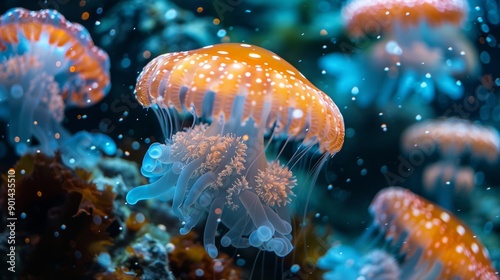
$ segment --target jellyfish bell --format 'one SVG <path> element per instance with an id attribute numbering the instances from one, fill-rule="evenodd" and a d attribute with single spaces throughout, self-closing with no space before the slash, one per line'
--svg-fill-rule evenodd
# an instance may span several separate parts
<path id="1" fill-rule="evenodd" d="M 486 161 L 490 163 L 497 161 L 500 154 L 500 134 L 494 127 L 486 126 L 463 119 L 453 117 L 421 122 L 413 125 L 406 129 L 402 137 L 402 149 L 406 152 L 410 152 L 417 147 L 424 145 L 431 145 L 435 148 L 431 150 L 437 150 L 442 158 L 449 159 L 466 158 L 475 166 L 481 161 Z"/>
<path id="2" fill-rule="evenodd" d="M 442 206 L 448 209 L 453 209 L 453 201 L 459 199 L 466 203 L 470 197 L 469 194 L 477 184 L 474 180 L 479 164 L 483 162 L 493 164 L 498 160 L 500 153 L 500 136 L 495 128 L 474 123 L 468 120 L 453 117 L 419 122 L 406 129 L 402 136 L 402 150 L 407 154 L 420 154 L 422 158 L 431 157 L 437 154 L 439 161 L 426 167 L 423 174 L 423 183 L 424 189 L 428 195 Z"/>
<path id="3" fill-rule="evenodd" d="M 152 60 L 140 73 L 136 86 L 136 98 L 145 107 L 152 108 L 158 116 L 165 134 L 166 143 L 153 143 L 144 157 L 142 172 L 144 176 L 157 179 L 150 184 L 134 188 L 126 196 L 128 204 L 134 204 L 141 200 L 158 197 L 172 200 L 173 213 L 184 223 L 180 234 L 186 234 L 198 223 L 205 211 L 209 211 L 204 232 L 204 247 L 212 258 L 218 255 L 215 239 L 219 219 L 229 230 L 221 237 L 221 245 L 239 248 L 254 247 L 273 252 L 279 256 L 285 256 L 292 250 L 291 235 L 291 214 L 288 206 L 297 183 L 291 166 L 283 164 L 278 160 L 268 160 L 266 154 L 265 135 L 272 141 L 283 138 L 287 143 L 301 140 L 304 147 L 316 147 L 323 155 L 322 163 L 339 151 L 343 143 L 344 127 L 342 115 L 333 101 L 313 85 L 291 65 L 275 54 L 262 48 L 248 44 L 228 43 L 208 46 L 197 50 L 164 54 Z M 194 118 L 193 126 L 181 131 L 176 127 L 179 113 L 189 112 Z M 292 157 L 302 157 L 304 153 L 296 153 Z"/>
<path id="4" fill-rule="evenodd" d="M 68 22 L 62 14 L 54 10 L 31 11 L 21 8 L 13 8 L 0 17 L 0 97 L 0 117 L 9 121 L 7 139 L 19 155 L 31 152 L 43 152 L 50 155 L 57 149 L 61 149 L 63 154 L 71 154 L 70 160 L 64 162 L 70 166 L 87 166 L 96 162 L 100 155 L 96 150 L 101 150 L 108 154 L 113 154 L 116 148 L 112 138 L 102 134 L 79 133 L 73 136 L 61 125 L 66 107 L 85 107 L 100 101 L 109 91 L 110 87 L 108 55 L 94 44 L 87 30 L 81 24 Z M 38 145 L 32 144 L 38 141 Z"/>
<path id="5" fill-rule="evenodd" d="M 377 194 L 370 205 L 370 211 L 374 218 L 372 227 L 378 229 L 391 248 L 395 248 L 402 257 L 401 274 L 402 280 L 418 275 L 419 279 L 498 279 L 498 275 L 493 266 L 488 251 L 484 246 L 481 241 L 468 226 L 450 212 L 419 196 L 406 189 L 398 187 L 390 187 L 382 190 Z"/>
<path id="6" fill-rule="evenodd" d="M 436 92 L 455 100 L 462 97 L 464 90 L 462 83 L 464 79 L 476 78 L 480 73 L 480 66 L 474 46 L 465 35 L 461 25 L 466 18 L 468 10 L 466 1 L 456 0 L 442 1 L 424 0 L 404 1 L 400 0 L 382 1 L 352 0 L 346 4 L 342 11 L 347 31 L 357 44 L 356 52 L 351 55 L 335 53 L 322 57 L 319 62 L 320 67 L 325 70 L 327 74 L 338 77 L 336 92 L 347 94 L 356 91 L 355 98 L 361 107 L 366 107 L 374 103 L 379 109 L 391 104 L 399 106 L 413 94 L 417 97 L 415 101 L 422 103 L 429 103 L 436 99 Z"/>
<path id="7" fill-rule="evenodd" d="M 367 31 L 377 30 L 381 33 L 386 33 L 391 31 L 398 26 L 406 28 L 424 23 L 432 27 L 436 27 L 448 24 L 459 26 L 465 22 L 468 14 L 468 5 L 467 1 L 459 0 L 392 0 L 388 1 L 378 0 L 352 0 L 343 8 L 342 13 L 346 23 L 347 28 L 350 34 L 355 37 L 366 35 Z"/>

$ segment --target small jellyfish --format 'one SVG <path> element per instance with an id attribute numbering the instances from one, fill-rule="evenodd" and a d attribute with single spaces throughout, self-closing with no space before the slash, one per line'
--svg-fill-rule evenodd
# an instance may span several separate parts
<path id="1" fill-rule="evenodd" d="M 453 117 L 448 118 L 426 121 L 415 124 L 411 126 L 403 133 L 402 140 L 403 150 L 410 151 L 416 147 L 421 147 L 426 150 L 431 149 L 438 149 L 443 158 L 451 158 L 455 159 L 461 156 L 470 156 L 472 161 L 478 161 L 484 159 L 491 163 L 495 162 L 498 159 L 500 146 L 500 136 L 495 128 L 474 123 L 468 120 Z"/>
<path id="2" fill-rule="evenodd" d="M 348 33 L 359 41 L 365 41 L 354 48 L 352 54 L 342 53 L 329 54 L 319 60 L 319 65 L 327 74 L 337 77 L 336 86 L 337 92 L 344 94 L 352 93 L 362 108 L 375 103 L 376 107 L 384 107 L 391 103 L 401 105 L 413 92 L 424 104 L 434 100 L 436 91 L 444 94 L 453 99 L 458 99 L 464 94 L 461 80 L 478 74 L 479 68 L 476 52 L 473 46 L 462 33 L 461 26 L 467 15 L 468 10 L 466 1 L 447 0 L 443 1 L 420 0 L 406 1 L 399 0 L 385 1 L 352 0 L 342 10 Z M 368 44 L 372 35 L 380 37 Z"/>
<path id="3" fill-rule="evenodd" d="M 458 196 L 468 195 L 475 185 L 474 179 L 475 173 L 474 169 L 482 160 L 492 164 L 498 159 L 500 150 L 500 137 L 496 128 L 478 125 L 467 120 L 455 118 L 448 118 L 423 122 L 410 126 L 402 135 L 402 150 L 411 157 L 429 157 L 437 150 L 441 159 L 437 162 L 425 168 L 423 178 L 424 188 L 432 198 L 436 200 L 440 205 L 448 209 L 452 209 L 453 197 Z"/>
<path id="4" fill-rule="evenodd" d="M 31 11 L 20 8 L 15 8 L 8 11 L 0 17 L 0 117 L 8 122 L 7 138 L 9 143 L 14 146 L 17 154 L 21 155 L 31 152 L 40 151 L 50 155 L 57 149 L 61 149 L 64 162 L 69 166 L 89 167 L 95 164 L 100 156 L 99 149 L 108 154 L 113 154 L 117 148 L 111 138 L 102 134 L 93 134 L 83 131 L 72 135 L 61 126 L 65 109 L 72 106 L 85 107 L 101 100 L 108 92 L 110 87 L 109 72 L 109 60 L 106 53 L 94 45 L 86 29 L 79 24 L 69 22 L 58 12 L 54 10 Z"/>
<path id="5" fill-rule="evenodd" d="M 145 154 L 141 170 L 143 175 L 151 179 L 152 183 L 134 188 L 127 194 L 126 199 L 129 204 L 156 197 L 172 201 L 173 212 L 182 222 L 181 234 L 188 234 L 207 210 L 208 215 L 204 231 L 204 246 L 209 255 L 215 258 L 219 252 L 214 241 L 219 222 L 223 223 L 229 230 L 222 236 L 221 245 L 242 248 L 253 246 L 285 257 L 293 248 L 290 234 L 292 229 L 288 205 L 293 195 L 293 189 L 297 183 L 290 166 L 280 163 L 278 159 L 267 161 L 264 138 L 271 140 L 285 139 L 287 143 L 300 139 L 305 150 L 297 150 L 294 159 L 299 160 L 308 150 L 317 149 L 322 155 L 321 164 L 340 150 L 344 140 L 344 127 L 342 115 L 333 101 L 313 85 L 291 65 L 275 54 L 262 48 L 248 44 L 228 43 L 208 46 L 198 50 L 169 53 L 159 56 L 145 66 L 136 83 L 136 98 L 145 107 L 152 108 L 159 118 L 166 138 L 166 143 L 153 143 Z M 191 128 L 180 130 L 176 125 L 182 114 L 190 114 L 196 119 Z"/>
<path id="6" fill-rule="evenodd" d="M 447 279 L 488 280 L 499 279 L 490 259 L 488 251 L 469 227 L 451 213 L 404 188 L 390 187 L 380 191 L 373 200 L 370 206 L 370 211 L 374 218 L 372 226 L 380 231 L 391 248 L 396 248 L 403 259 L 401 266 L 401 279 Z"/>
<path id="7" fill-rule="evenodd" d="M 423 185 L 427 193 L 434 193 L 437 188 L 447 188 L 453 187 L 458 194 L 462 196 L 470 194 L 475 186 L 474 178 L 475 176 L 475 171 L 470 167 L 462 167 L 447 161 L 440 161 L 426 167 L 423 173 Z M 448 203 L 439 202 L 442 206 Z M 444 195 L 448 197 L 451 195 Z"/>

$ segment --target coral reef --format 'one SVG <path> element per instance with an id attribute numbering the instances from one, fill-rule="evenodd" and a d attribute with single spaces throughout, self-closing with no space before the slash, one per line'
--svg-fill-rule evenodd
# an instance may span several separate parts
<path id="1" fill-rule="evenodd" d="M 399 265 L 393 256 L 382 250 L 374 250 L 364 255 L 363 255 L 355 249 L 346 245 L 339 245 L 341 244 L 332 246 L 325 255 L 319 259 L 317 264 L 320 269 L 327 270 L 331 270 L 323 275 L 323 279 L 327 280 L 358 279 L 374 280 L 377 279 L 396 280 L 401 279 L 401 273 Z"/>
<path id="2" fill-rule="evenodd" d="M 198 235 L 192 231 L 187 234 L 173 237 L 171 241 L 174 249 L 169 254 L 169 259 L 171 263 L 172 272 L 178 277 L 182 279 L 221 279 L 234 280 L 243 279 L 241 270 L 235 266 L 232 259 L 226 253 L 220 253 L 216 259 L 212 258 L 205 250 L 203 246 L 196 241 Z"/>
<path id="3" fill-rule="evenodd" d="M 106 252 L 108 247 L 112 244 L 113 236 L 109 234 L 109 230 L 114 227 L 113 202 L 115 196 L 110 186 L 100 191 L 90 180 L 90 174 L 80 169 L 74 171 L 63 165 L 59 154 L 57 152 L 53 158 L 43 154 L 27 155 L 23 156 L 15 167 L 18 171 L 15 188 L 16 194 L 16 243 L 18 247 L 19 257 L 22 264 L 19 270 L 19 276 L 24 279 L 41 278 L 62 278 L 81 277 L 87 274 L 89 268 L 98 254 Z M 2 209 L 6 209 L 6 180 L 2 185 Z"/>

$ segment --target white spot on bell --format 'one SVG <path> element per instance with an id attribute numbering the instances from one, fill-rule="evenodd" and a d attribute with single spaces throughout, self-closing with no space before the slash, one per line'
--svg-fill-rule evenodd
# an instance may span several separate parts
<path id="1" fill-rule="evenodd" d="M 441 219 L 445 222 L 449 222 L 450 218 L 450 215 L 445 212 L 442 212 L 440 216 Z"/>
<path id="2" fill-rule="evenodd" d="M 304 114 L 302 110 L 298 109 L 294 109 L 292 113 L 292 117 L 295 119 L 297 119 L 302 118 Z"/>
<path id="3" fill-rule="evenodd" d="M 471 248 L 473 252 L 477 254 L 479 251 L 479 246 L 477 245 L 478 244 L 474 242 L 471 244 Z"/>

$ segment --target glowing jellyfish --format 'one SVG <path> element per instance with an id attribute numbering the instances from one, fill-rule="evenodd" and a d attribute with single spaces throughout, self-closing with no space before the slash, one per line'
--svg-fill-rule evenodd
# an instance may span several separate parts
<path id="1" fill-rule="evenodd" d="M 399 0 L 385 1 L 353 0 L 346 5 L 342 12 L 349 34 L 361 41 L 374 35 L 378 37 L 373 44 L 360 43 L 358 47 L 354 47 L 352 55 L 345 53 L 333 53 L 320 59 L 319 64 L 326 73 L 339 78 L 336 84 L 337 91 L 346 94 L 351 93 L 362 107 L 375 103 L 380 108 L 392 102 L 399 105 L 412 93 L 416 93 L 419 99 L 428 102 L 434 100 L 436 90 L 454 99 L 462 97 L 463 89 L 461 80 L 478 74 L 479 68 L 475 49 L 462 33 L 461 23 L 465 20 L 468 10 L 466 1 L 456 0 L 437 1 L 433 0 L 421 0 L 407 1 Z"/>
<path id="2" fill-rule="evenodd" d="M 370 206 L 370 211 L 374 217 L 373 226 L 380 230 L 391 247 L 398 248 L 398 252 L 404 256 L 401 279 L 411 279 L 417 275 L 419 279 L 498 279 L 487 250 L 469 227 L 451 213 L 417 195 L 406 189 L 395 187 L 391 187 L 381 190 L 375 197 Z"/>
<path id="3" fill-rule="evenodd" d="M 421 122 L 413 125 L 404 132 L 402 138 L 403 150 L 410 151 L 416 147 L 421 147 L 426 150 L 437 148 L 443 158 L 451 158 L 455 159 L 461 156 L 470 156 L 474 161 L 484 159 L 490 162 L 496 161 L 499 155 L 500 143 L 500 137 L 497 130 L 492 127 L 479 125 L 464 119 L 454 118 L 446 118 Z"/>
<path id="4" fill-rule="evenodd" d="M 204 212 L 209 210 L 204 232 L 204 247 L 212 258 L 219 254 L 214 242 L 218 223 L 222 222 L 229 229 L 221 239 L 221 245 L 242 248 L 251 246 L 274 252 L 279 256 L 285 256 L 292 250 L 290 214 L 288 207 L 296 181 L 290 168 L 276 161 L 268 161 L 265 154 L 264 137 L 268 135 L 270 139 L 302 140 L 306 151 L 316 147 L 325 159 L 339 151 L 343 143 L 344 133 L 343 118 L 334 102 L 326 95 L 315 87 L 291 65 L 270 51 L 252 45 L 231 43 L 215 45 L 192 51 L 169 53 L 157 57 L 144 68 L 138 79 L 136 87 L 136 99 L 146 107 L 153 108 L 160 118 L 167 140 L 165 144 L 153 143 L 144 158 L 142 169 L 143 175 L 157 181 L 131 190 L 126 197 L 128 203 L 134 204 L 141 200 L 157 197 L 173 200 L 172 210 L 183 223 L 180 233 L 185 235 L 198 223 Z M 178 114 L 183 112 L 191 114 L 196 120 L 192 128 L 173 134 Z M 298 159 L 304 154 L 298 151 L 293 158 Z"/>
<path id="5" fill-rule="evenodd" d="M 426 167 L 424 171 L 423 184 L 427 193 L 431 193 L 435 192 L 436 188 L 445 187 L 453 187 L 458 194 L 470 194 L 475 186 L 474 178 L 475 176 L 475 171 L 470 167 L 460 167 L 453 163 L 444 161 L 440 161 Z"/>
<path id="6" fill-rule="evenodd" d="M 100 100 L 106 95 L 110 88 L 109 73 L 109 60 L 107 54 L 94 45 L 86 29 L 79 24 L 68 22 L 59 12 L 52 10 L 29 11 L 21 8 L 15 8 L 8 11 L 0 17 L 0 118 L 8 121 L 8 141 L 15 147 L 17 154 L 21 155 L 29 152 L 40 151 L 50 155 L 57 149 L 62 149 L 63 161 L 70 166 L 92 166 L 100 156 L 98 150 L 111 154 L 117 149 L 114 143 L 107 135 L 82 132 L 72 135 L 60 125 L 64 117 L 64 108 L 72 106 L 83 107 L 88 106 Z"/>
<path id="7" fill-rule="evenodd" d="M 410 126 L 402 135 L 402 148 L 411 157 L 419 158 L 430 157 L 437 150 L 441 158 L 437 163 L 429 166 L 424 170 L 423 181 L 425 189 L 439 204 L 448 209 L 452 209 L 452 199 L 456 195 L 455 191 L 459 191 L 463 194 L 469 194 L 475 185 L 474 178 L 475 173 L 474 169 L 480 161 L 494 162 L 498 159 L 500 147 L 500 137 L 496 128 L 476 124 L 466 120 L 455 118 L 448 118 L 423 122 Z"/>

